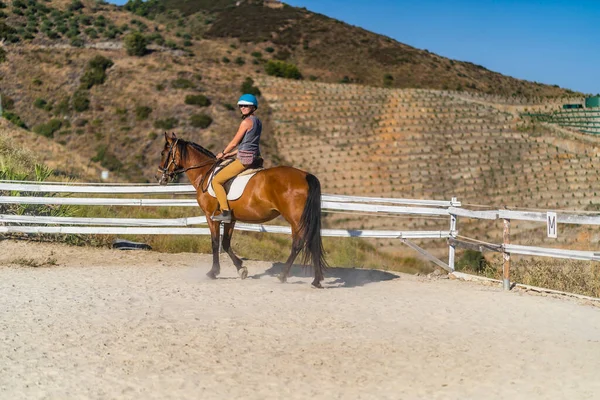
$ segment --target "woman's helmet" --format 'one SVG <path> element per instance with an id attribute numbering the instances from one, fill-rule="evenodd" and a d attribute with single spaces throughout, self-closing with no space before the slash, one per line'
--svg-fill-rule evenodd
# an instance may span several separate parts
<path id="1" fill-rule="evenodd" d="M 256 108 L 258 108 L 258 101 L 257 99 L 254 95 L 250 94 L 243 94 L 239 99 L 237 104 L 240 105 L 251 105 L 255 107 Z"/>

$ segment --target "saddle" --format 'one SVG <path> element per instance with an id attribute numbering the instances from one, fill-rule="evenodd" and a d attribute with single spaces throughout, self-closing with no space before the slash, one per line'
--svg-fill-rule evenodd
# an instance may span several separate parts
<path id="1" fill-rule="evenodd" d="M 253 164 L 236 176 L 225 182 L 223 186 L 227 194 L 227 200 L 236 200 L 241 197 L 246 186 L 250 179 L 258 172 L 264 169 L 263 165 L 264 161 L 261 157 L 257 158 Z M 233 159 L 227 159 L 217 166 L 208 179 L 208 192 L 212 197 L 216 197 L 216 196 L 212 188 L 212 180 L 215 174 L 219 172 L 223 168 L 235 160 Z"/>

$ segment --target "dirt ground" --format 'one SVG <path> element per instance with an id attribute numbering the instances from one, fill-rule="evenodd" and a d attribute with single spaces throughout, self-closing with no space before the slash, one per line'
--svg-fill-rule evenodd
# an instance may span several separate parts
<path id="1" fill-rule="evenodd" d="M 0 249 L 0 398 L 7 399 L 450 399 L 593 399 L 600 393 L 600 307 L 572 299 L 535 295 L 449 279 L 434 279 L 376 271 L 331 269 L 323 290 L 311 289 L 310 280 L 299 267 L 288 284 L 280 284 L 274 275 L 281 265 L 248 260 L 249 279 L 239 280 L 229 259 L 224 261 L 221 278 L 213 282 L 205 278 L 211 259 L 209 255 L 178 254 L 71 247 L 65 245 L 2 241 Z"/>

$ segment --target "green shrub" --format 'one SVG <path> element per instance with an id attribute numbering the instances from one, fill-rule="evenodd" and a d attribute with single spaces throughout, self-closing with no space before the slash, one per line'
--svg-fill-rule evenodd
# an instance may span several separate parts
<path id="1" fill-rule="evenodd" d="M 52 119 L 47 123 L 38 125 L 33 128 L 33 131 L 38 134 L 49 138 L 54 136 L 54 133 L 59 130 L 62 126 L 62 121 L 58 119 Z"/>
<path id="2" fill-rule="evenodd" d="M 77 0 L 73 0 L 69 6 L 68 9 L 70 11 L 76 11 L 80 10 L 84 8 L 84 4 L 81 1 Z"/>
<path id="3" fill-rule="evenodd" d="M 0 47 L 0 63 L 1 63 L 5 62 L 7 58 L 7 54 L 6 50 L 2 47 Z"/>
<path id="4" fill-rule="evenodd" d="M 298 69 L 294 64 L 287 63 L 283 61 L 277 61 L 271 60 L 266 63 L 265 70 L 268 75 L 273 76 L 291 79 L 302 79 L 302 75 Z"/>
<path id="5" fill-rule="evenodd" d="M 165 39 L 164 38 L 160 33 L 156 32 L 155 32 L 146 37 L 149 43 L 156 43 L 156 44 L 161 46 L 165 43 Z"/>
<path id="6" fill-rule="evenodd" d="M 140 121 L 145 120 L 147 119 L 153 110 L 149 107 L 147 106 L 139 106 L 135 108 L 136 120 Z"/>
<path id="7" fill-rule="evenodd" d="M 147 41 L 146 37 L 142 34 L 138 32 L 133 32 L 125 36 L 124 41 L 125 46 L 127 51 L 127 54 L 131 56 L 143 56 L 148 53 L 147 47 Z"/>
<path id="8" fill-rule="evenodd" d="M 268 53 L 272 53 L 276 50 L 272 47 L 268 47 L 264 49 L 266 50 L 265 51 Z"/>
<path id="9" fill-rule="evenodd" d="M 164 130 L 172 129 L 178 125 L 178 120 L 175 118 L 171 117 L 163 120 L 156 120 L 154 123 L 154 127 L 158 129 L 166 129 Z"/>
<path id="10" fill-rule="evenodd" d="M 487 261 L 483 255 L 480 251 L 470 250 L 466 250 L 463 255 L 458 261 L 456 266 L 456 270 L 461 271 L 465 270 L 470 271 L 477 273 L 483 273 L 489 265 Z"/>
<path id="11" fill-rule="evenodd" d="M 389 87 L 390 87 L 393 85 L 394 79 L 392 75 L 390 74 L 385 74 L 384 77 L 383 82 L 384 86 Z"/>
<path id="12" fill-rule="evenodd" d="M 99 85 L 104 83 L 106 79 L 106 69 L 110 68 L 114 63 L 109 59 L 100 55 L 97 55 L 88 62 L 88 65 L 80 81 L 82 89 L 89 89 L 95 85 Z"/>
<path id="13" fill-rule="evenodd" d="M 89 98 L 89 94 L 87 91 L 83 90 L 79 90 L 74 93 L 72 100 L 73 108 L 73 109 L 78 112 L 83 112 L 89 109 L 90 102 Z"/>
<path id="14" fill-rule="evenodd" d="M 92 25 L 93 21 L 93 18 L 90 16 L 81 14 L 78 18 L 79 23 L 82 25 L 88 26 Z"/>
<path id="15" fill-rule="evenodd" d="M 241 93 L 245 94 L 247 93 L 252 94 L 256 96 L 260 96 L 261 94 L 260 90 L 256 86 L 252 85 L 254 84 L 253 78 L 247 77 L 241 86 Z"/>
<path id="16" fill-rule="evenodd" d="M 2 116 L 10 122 L 15 125 L 19 127 L 24 129 L 28 129 L 27 125 L 21 120 L 19 116 L 13 113 L 8 111 L 4 111 Z"/>
<path id="17" fill-rule="evenodd" d="M 235 109 L 235 108 L 232 104 L 228 103 L 227 103 L 223 104 L 223 105 L 226 109 L 230 111 L 234 111 Z"/>
<path id="18" fill-rule="evenodd" d="M 98 69 L 105 70 L 113 66 L 114 65 L 113 61 L 105 57 L 100 55 L 96 55 L 95 57 L 91 59 L 88 63 L 88 67 L 94 69 Z"/>
<path id="19" fill-rule="evenodd" d="M 122 164 L 120 160 L 108 149 L 106 145 L 102 145 L 97 147 L 96 154 L 91 160 L 96 162 L 100 162 L 102 166 L 112 171 L 118 170 L 122 168 Z"/>
<path id="20" fill-rule="evenodd" d="M 205 107 L 209 106 L 212 102 L 205 96 L 200 94 L 198 95 L 187 95 L 185 99 L 185 104 L 192 105 L 196 105 L 201 107 Z"/>
<path id="21" fill-rule="evenodd" d="M 226 57 L 223 57 L 222 60 L 222 62 L 228 64 L 226 63 L 230 63 L 230 59 Z"/>
<path id="22" fill-rule="evenodd" d="M 251 53 L 251 56 L 257 58 L 262 58 L 262 53 L 257 51 Z"/>
<path id="23" fill-rule="evenodd" d="M 16 30 L 12 27 L 3 22 L 0 22 L 0 40 L 2 39 L 7 40 L 13 35 L 16 33 Z"/>
<path id="24" fill-rule="evenodd" d="M 93 28 L 88 28 L 84 31 L 87 36 L 92 39 L 96 39 L 98 36 L 98 35 L 97 31 Z"/>
<path id="25" fill-rule="evenodd" d="M 76 37 L 71 40 L 71 46 L 76 47 L 83 47 L 84 45 L 84 41 L 81 39 Z"/>
<path id="26" fill-rule="evenodd" d="M 86 90 L 91 88 L 95 85 L 99 85 L 104 83 L 106 78 L 106 72 L 100 69 L 87 69 L 81 78 L 80 83 L 80 88 Z"/>
<path id="27" fill-rule="evenodd" d="M 55 115 L 64 115 L 69 113 L 71 109 L 70 108 L 69 100 L 70 99 L 66 98 L 62 100 L 54 107 L 54 111 Z"/>
<path id="28" fill-rule="evenodd" d="M 191 116 L 190 121 L 190 122 L 193 127 L 200 128 L 204 129 L 209 127 L 213 121 L 211 117 L 205 114 L 201 113 L 202 114 L 195 114 Z"/>
<path id="29" fill-rule="evenodd" d="M 241 57 L 237 57 L 235 60 L 235 63 L 240 66 L 245 64 L 245 60 Z"/>
<path id="30" fill-rule="evenodd" d="M 36 108 L 40 109 L 44 109 L 48 104 L 46 100 L 39 98 L 37 98 L 33 103 Z"/>
<path id="31" fill-rule="evenodd" d="M 108 30 L 104 32 L 104 37 L 108 39 L 115 39 L 119 32 L 115 29 L 108 29 Z"/>

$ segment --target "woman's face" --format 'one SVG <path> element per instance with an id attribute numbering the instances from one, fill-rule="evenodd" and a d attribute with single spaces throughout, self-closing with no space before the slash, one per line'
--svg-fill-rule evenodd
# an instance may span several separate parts
<path id="1" fill-rule="evenodd" d="M 254 106 L 250 105 L 239 105 L 240 110 L 243 115 L 247 115 L 251 113 L 254 109 Z"/>

